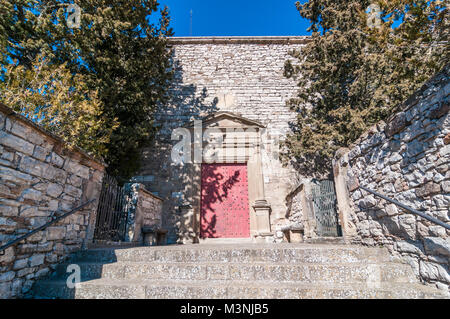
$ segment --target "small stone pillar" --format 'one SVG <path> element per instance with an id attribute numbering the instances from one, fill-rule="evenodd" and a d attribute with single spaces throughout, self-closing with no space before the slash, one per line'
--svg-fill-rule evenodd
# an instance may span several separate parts
<path id="1" fill-rule="evenodd" d="M 303 235 L 304 229 L 303 225 L 299 225 L 297 226 L 291 226 L 289 231 L 290 231 L 289 235 L 291 244 L 292 243 L 299 243 L 303 242 Z"/>
<path id="2" fill-rule="evenodd" d="M 157 241 L 157 231 L 150 227 L 143 227 L 142 231 L 143 235 L 143 245 L 146 246 L 155 246 L 158 244 Z"/>
<path id="3" fill-rule="evenodd" d="M 183 205 L 179 206 L 179 213 L 180 219 L 178 223 L 179 230 L 178 239 L 178 243 L 180 244 L 193 243 L 197 243 L 198 241 L 197 235 L 195 231 L 194 222 L 195 224 L 194 216 L 194 212 L 191 205 L 188 203 L 183 203 Z"/>
<path id="4" fill-rule="evenodd" d="M 256 200 L 253 206 L 255 213 L 256 217 L 257 235 L 256 234 L 257 239 L 264 239 L 264 237 L 274 236 L 271 231 L 270 218 L 271 207 L 265 199 L 260 200 Z"/>

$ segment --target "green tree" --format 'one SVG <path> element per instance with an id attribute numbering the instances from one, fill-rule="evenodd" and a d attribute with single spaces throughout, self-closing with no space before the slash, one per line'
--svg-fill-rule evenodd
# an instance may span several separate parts
<path id="1" fill-rule="evenodd" d="M 51 132 L 65 140 L 70 148 L 76 146 L 80 147 L 96 157 L 103 157 L 107 152 L 107 146 L 110 142 L 111 133 L 118 127 L 116 119 L 112 120 L 103 115 L 100 101 L 97 96 L 97 92 L 88 89 L 82 75 L 72 75 L 65 65 L 49 65 L 45 58 L 38 56 L 30 69 L 20 65 L 11 64 L 6 67 L 5 79 L 0 85 L 0 98 L 4 103 L 23 115 L 33 120 Z"/>
<path id="2" fill-rule="evenodd" d="M 296 79 L 299 87 L 296 97 L 288 101 L 288 105 L 299 114 L 293 133 L 286 140 L 287 151 L 284 155 L 285 160 L 291 160 L 303 173 L 322 172 L 330 171 L 332 158 L 337 148 L 349 146 L 370 126 L 389 115 L 429 78 L 449 62 L 448 31 L 448 9 L 443 1 L 421 1 L 399 0 L 380 1 L 344 0 L 310 0 L 304 4 L 296 3 L 301 16 L 310 21 L 311 41 L 300 51 L 291 52 L 293 59 L 285 62 L 285 75 Z M 374 5 L 380 9 L 375 24 L 369 17 L 367 7 Z"/>
<path id="3" fill-rule="evenodd" d="M 8 0 L 0 9 L 8 11 L 9 15 L 0 21 L 7 34 L 6 51 L 10 58 L 17 60 L 18 65 L 30 70 L 39 55 L 44 57 L 50 65 L 63 65 L 70 71 L 69 75 L 83 77 L 81 92 L 86 89 L 95 94 L 101 114 L 105 131 L 111 130 L 111 135 L 103 151 L 110 173 L 126 178 L 131 176 L 139 168 L 139 150 L 154 134 L 154 122 L 153 113 L 158 104 L 166 102 L 168 85 L 172 76 L 170 57 L 171 53 L 167 46 L 166 37 L 171 36 L 170 21 L 167 8 L 160 10 L 156 0 L 88 0 L 62 1 L 56 0 L 38 1 L 19 0 L 13 7 Z M 80 27 L 72 27 L 68 22 L 67 6 L 74 2 L 80 9 Z M 159 21 L 154 18 L 159 9 Z M 71 82 L 76 88 L 78 82 Z M 94 101 L 88 97 L 86 101 Z"/>

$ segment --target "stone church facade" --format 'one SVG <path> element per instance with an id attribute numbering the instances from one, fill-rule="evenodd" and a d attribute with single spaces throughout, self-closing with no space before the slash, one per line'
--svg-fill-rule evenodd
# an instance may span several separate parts
<path id="1" fill-rule="evenodd" d="M 296 93 L 296 82 L 283 76 L 284 65 L 292 49 L 301 49 L 306 43 L 308 37 L 214 37 L 210 38 L 172 38 L 169 43 L 173 51 L 174 79 L 170 89 L 171 99 L 169 103 L 161 106 L 154 119 L 161 125 L 155 140 L 143 150 L 142 168 L 135 180 L 145 185 L 148 190 L 164 199 L 163 214 L 163 226 L 169 230 L 168 243 L 197 241 L 205 238 L 203 229 L 205 202 L 205 177 L 208 163 L 214 162 L 221 178 L 226 171 L 246 177 L 244 183 L 248 184 L 247 194 L 230 194 L 235 200 L 230 202 L 223 194 L 216 194 L 212 200 L 219 210 L 236 211 L 236 207 L 244 206 L 243 220 L 238 216 L 229 216 L 228 224 L 212 225 L 215 235 L 205 237 L 219 238 L 228 237 L 226 229 L 221 231 L 216 229 L 240 224 L 231 237 L 242 237 L 262 241 L 273 241 L 275 226 L 285 223 L 287 218 L 286 196 L 297 183 L 298 177 L 292 168 L 283 166 L 278 156 L 279 141 L 283 139 L 290 130 L 289 123 L 295 120 L 295 115 L 286 105 L 286 101 Z M 207 138 L 218 138 L 221 142 L 215 151 L 220 156 L 213 161 L 206 158 L 207 151 L 193 162 L 181 164 L 174 162 L 172 154 L 173 148 L 180 140 L 180 136 L 171 136 L 178 129 L 189 131 L 194 146 L 197 132 L 203 136 L 203 150 L 208 144 Z M 194 121 L 201 121 L 201 133 L 194 131 Z M 229 207 L 217 207 L 224 200 Z M 218 184 L 219 193 L 225 187 Z M 196 152 L 192 149 L 192 159 Z"/>

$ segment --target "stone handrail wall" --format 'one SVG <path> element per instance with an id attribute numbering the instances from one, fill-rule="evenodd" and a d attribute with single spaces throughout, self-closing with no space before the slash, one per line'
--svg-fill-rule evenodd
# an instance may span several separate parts
<path id="1" fill-rule="evenodd" d="M 398 257 L 410 264 L 418 276 L 425 282 L 435 284 L 446 291 L 450 282 L 450 231 L 415 215 L 405 212 L 397 206 L 359 189 L 361 185 L 385 195 L 417 210 L 422 211 L 446 223 L 450 223 L 450 163 L 449 66 L 434 77 L 408 100 L 399 111 L 385 122 L 381 122 L 373 127 L 350 148 L 338 151 L 333 164 L 338 201 L 339 211 L 347 240 L 368 245 L 386 245 L 393 255 Z"/>
<path id="2" fill-rule="evenodd" d="M 91 157 L 79 149 L 69 150 L 61 139 L 47 132 L 26 118 L 15 113 L 0 103 L 0 241 L 2 245 L 37 228 L 51 220 L 52 214 L 58 216 L 91 199 L 98 199 L 105 166 L 102 162 Z M 80 211 L 35 234 L 18 244 L 7 249 L 4 255 L 0 255 L 0 299 L 20 297 L 28 291 L 37 279 L 46 275 L 71 252 L 75 251 L 92 242 L 96 215 L 97 200 Z"/>

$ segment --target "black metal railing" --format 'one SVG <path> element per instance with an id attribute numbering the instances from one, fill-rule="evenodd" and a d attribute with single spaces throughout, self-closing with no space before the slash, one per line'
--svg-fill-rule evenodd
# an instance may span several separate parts
<path id="1" fill-rule="evenodd" d="M 434 223 L 447 229 L 450 229 L 450 225 L 443 222 L 442 221 L 424 213 L 412 208 L 397 201 L 379 193 L 363 186 L 358 187 L 374 195 L 394 204 L 400 207 L 408 212 L 419 216 L 429 221 Z"/>
<path id="2" fill-rule="evenodd" d="M 74 208 L 69 212 L 57 217 L 52 217 L 53 219 L 45 224 L 35 229 L 20 237 L 15 239 L 8 243 L 2 246 L 0 246 L 0 255 L 4 255 L 6 249 L 16 244 L 25 239 L 42 230 L 43 230 L 59 221 L 73 214 L 88 205 L 95 201 L 95 199 L 92 199 Z"/>

